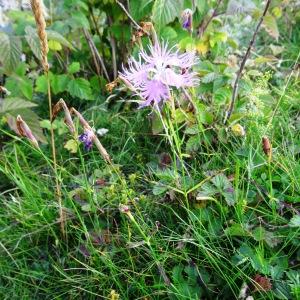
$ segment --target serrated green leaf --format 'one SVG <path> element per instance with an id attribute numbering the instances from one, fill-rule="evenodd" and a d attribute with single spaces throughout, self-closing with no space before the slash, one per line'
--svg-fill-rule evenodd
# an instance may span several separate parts
<path id="1" fill-rule="evenodd" d="M 5 70 L 8 72 L 10 72 L 14 70 L 20 61 L 20 57 L 22 52 L 22 46 L 20 38 L 16 36 L 10 36 L 3 32 L 0 32 L 0 61 L 3 65 Z"/>
<path id="2" fill-rule="evenodd" d="M 45 94 L 47 94 L 47 87 L 48 89 L 47 79 L 45 75 L 42 75 L 37 78 L 36 83 L 35 91 L 38 92 Z"/>
<path id="3" fill-rule="evenodd" d="M 55 31 L 51 30 L 47 30 L 47 36 L 48 40 L 51 40 L 60 43 L 60 44 L 73 50 L 74 50 L 74 48 L 70 42 L 64 37 L 59 33 Z"/>
<path id="4" fill-rule="evenodd" d="M 89 82 L 83 78 L 75 78 L 77 79 L 72 79 L 68 84 L 67 89 L 71 96 L 81 98 L 79 99 L 91 100 L 92 98 L 92 93 Z"/>
<path id="5" fill-rule="evenodd" d="M 40 60 L 41 60 L 41 53 L 40 44 L 36 30 L 32 27 L 30 26 L 26 26 L 25 29 L 25 38 L 30 48 L 35 56 Z"/>
<path id="6" fill-rule="evenodd" d="M 157 196 L 158 195 L 160 195 L 168 191 L 168 187 L 165 186 L 159 183 L 158 183 L 156 184 L 155 184 L 152 190 L 153 194 Z"/>
<path id="7" fill-rule="evenodd" d="M 50 50 L 57 51 L 63 50 L 62 49 L 62 47 L 60 43 L 54 40 L 49 40 L 48 42 L 48 46 Z"/>
<path id="8" fill-rule="evenodd" d="M 25 100 L 21 98 L 12 97 L 10 98 L 5 98 L 2 102 L 0 106 L 0 114 L 9 113 L 9 112 L 22 109 L 27 108 L 35 107 L 36 105 L 35 103 L 28 101 Z"/>
<path id="9" fill-rule="evenodd" d="M 68 73 L 73 74 L 79 72 L 80 68 L 80 63 L 78 62 L 72 62 L 68 67 Z"/>
<path id="10" fill-rule="evenodd" d="M 64 147 L 66 149 L 72 153 L 77 153 L 78 149 L 78 142 L 76 141 L 77 140 L 72 139 L 68 140 L 65 144 Z"/>
<path id="11" fill-rule="evenodd" d="M 53 75 L 52 79 L 51 80 L 51 85 L 52 91 L 55 95 L 59 93 L 63 92 L 67 90 L 69 81 L 70 81 L 70 77 L 66 76 L 68 75 L 61 74 L 63 75 Z"/>
<path id="12" fill-rule="evenodd" d="M 155 0 L 152 10 L 152 19 L 156 25 L 160 28 L 165 25 L 173 21 L 178 16 L 180 16 L 180 14 L 183 9 L 183 1 L 179 0 Z"/>
<path id="13" fill-rule="evenodd" d="M 89 22 L 87 18 L 83 12 L 79 11 L 74 11 L 72 12 L 72 16 L 68 21 L 68 22 L 72 28 L 76 29 L 78 28 L 82 28 L 89 29 Z"/>
<path id="14" fill-rule="evenodd" d="M 185 130 L 185 134 L 192 135 L 198 134 L 199 132 L 199 126 L 197 124 L 193 124 L 192 126 L 186 128 Z"/>
<path id="15" fill-rule="evenodd" d="M 204 83 L 208 83 L 212 82 L 217 78 L 218 78 L 219 75 L 217 73 L 213 72 L 211 73 L 209 73 L 205 75 L 205 76 L 201 78 L 201 81 Z"/>
<path id="16" fill-rule="evenodd" d="M 10 91 L 11 91 L 11 96 L 21 97 L 21 99 L 24 95 L 26 98 L 30 100 L 32 99 L 33 91 L 33 84 L 32 80 L 27 77 L 23 76 L 19 76 L 15 74 L 11 74 L 11 75 L 6 81 L 5 87 Z"/>
<path id="17" fill-rule="evenodd" d="M 198 135 L 193 135 L 195 136 L 191 136 L 188 140 L 186 144 L 186 152 L 191 153 L 191 152 L 195 152 L 199 149 L 201 144 L 200 139 Z"/>
<path id="18" fill-rule="evenodd" d="M 226 104 L 226 102 L 230 99 L 231 95 L 231 92 L 229 88 L 225 87 L 221 87 L 214 92 L 213 96 L 213 100 L 215 104 L 221 105 Z"/>
<path id="19" fill-rule="evenodd" d="M 242 226 L 243 225 L 239 223 L 235 223 L 229 227 L 225 229 L 225 233 L 228 235 L 233 236 L 248 236 L 249 234 L 247 230 Z"/>
<path id="20" fill-rule="evenodd" d="M 169 41 L 175 39 L 177 37 L 177 33 L 172 27 L 168 26 L 167 26 L 163 28 L 160 34 L 161 38 L 162 38 L 167 41 Z"/>

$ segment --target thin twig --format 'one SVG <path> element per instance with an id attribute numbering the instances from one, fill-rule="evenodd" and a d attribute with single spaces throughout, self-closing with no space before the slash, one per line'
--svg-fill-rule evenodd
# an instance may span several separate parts
<path id="1" fill-rule="evenodd" d="M 226 113 L 224 121 L 224 124 L 226 124 L 232 113 L 234 108 L 234 106 L 238 91 L 238 87 L 239 81 L 242 75 L 243 70 L 245 66 L 247 60 L 250 54 L 251 49 L 255 41 L 258 32 L 262 24 L 264 18 L 267 12 L 271 2 L 271 0 L 267 0 L 267 2 L 263 13 L 258 23 L 255 31 L 250 42 L 247 50 L 245 56 L 244 56 L 239 69 L 237 73 L 236 78 L 234 84 L 232 96 L 229 109 Z"/>
<path id="2" fill-rule="evenodd" d="M 105 76 L 108 81 L 110 81 L 110 79 L 106 68 L 103 60 L 94 42 L 91 37 L 90 33 L 85 29 L 83 29 L 84 34 L 87 41 L 91 50 L 94 54 L 98 60 L 103 70 Z"/>
<path id="3" fill-rule="evenodd" d="M 116 2 L 124 12 L 133 24 L 138 30 L 140 30 L 144 31 L 142 27 L 136 22 L 126 9 L 122 3 L 117 0 L 116 1 Z"/>
<path id="4" fill-rule="evenodd" d="M 211 21 L 212 21 L 212 19 L 218 15 L 217 10 L 222 1 L 223 0 L 218 0 L 218 1 L 214 10 L 212 14 L 206 23 L 201 23 L 201 24 L 198 29 L 198 35 L 199 37 L 203 35 Z"/>
<path id="5" fill-rule="evenodd" d="M 114 81 L 116 79 L 118 75 L 117 70 L 117 66 L 116 49 L 116 41 L 112 33 L 109 35 L 110 41 L 112 52 L 112 59 L 113 73 L 113 77 Z M 112 23 L 112 19 L 109 15 L 108 17 L 108 22 L 110 27 L 111 26 L 113 22 Z"/>

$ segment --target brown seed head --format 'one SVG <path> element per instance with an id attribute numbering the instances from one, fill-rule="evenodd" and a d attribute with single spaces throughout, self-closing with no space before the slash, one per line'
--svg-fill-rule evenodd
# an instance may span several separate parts
<path id="1" fill-rule="evenodd" d="M 43 8 L 42 5 L 41 0 L 30 0 L 31 5 L 32 9 L 35 19 L 37 27 L 37 31 L 40 41 L 41 49 L 42 65 L 45 72 L 48 72 L 49 68 L 47 57 L 48 51 L 49 51 L 47 37 L 46 28 L 46 24 L 43 12 Z"/>
<path id="2" fill-rule="evenodd" d="M 270 158 L 272 153 L 272 146 L 270 141 L 268 137 L 264 136 L 262 139 L 262 144 L 264 153 Z"/>

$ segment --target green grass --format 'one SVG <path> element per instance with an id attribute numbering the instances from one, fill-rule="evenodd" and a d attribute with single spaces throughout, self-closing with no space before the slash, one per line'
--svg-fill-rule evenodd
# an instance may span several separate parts
<path id="1" fill-rule="evenodd" d="M 102 118 L 101 126 L 110 128 L 111 134 L 102 140 L 120 168 L 117 172 L 104 164 L 97 152 L 85 153 L 81 152 L 66 159 L 66 150 L 59 146 L 59 170 L 63 193 L 63 205 L 66 210 L 66 238 L 61 235 L 57 213 L 58 209 L 54 193 L 51 162 L 43 152 L 49 149 L 44 145 L 40 153 L 25 142 L 11 142 L 4 147 L 0 165 L 2 189 L 9 184 L 10 188 L 1 193 L 0 270 L 0 293 L 2 299 L 95 299 L 99 298 L 112 299 L 111 290 L 115 290 L 122 299 L 195 299 L 199 296 L 208 299 L 236 299 L 244 282 L 251 286 L 255 274 L 264 274 L 272 280 L 273 290 L 268 292 L 260 291 L 255 292 L 255 299 L 273 299 L 291 286 L 297 290 L 296 282 L 291 282 L 287 274 L 298 269 L 299 246 L 299 229 L 287 226 L 289 220 L 297 211 L 297 203 L 300 196 L 298 151 L 299 134 L 289 128 L 297 107 L 281 103 L 277 114 L 268 130 L 274 148 L 272 162 L 268 161 L 262 150 L 261 135 L 267 120 L 258 125 L 257 120 L 250 121 L 246 138 L 230 137 L 227 143 L 218 143 L 215 147 L 202 145 L 199 151 L 189 158 L 184 158 L 184 146 L 178 125 L 167 124 L 170 135 L 161 143 L 162 138 L 145 136 L 149 129 L 146 121 L 140 129 L 140 123 L 146 118 L 142 111 L 127 117 L 125 122 L 118 115 L 107 116 L 107 121 Z M 209 181 L 211 189 L 212 180 L 217 176 L 213 172 L 229 175 L 233 174 L 231 183 L 234 190 L 234 206 L 229 206 L 219 191 L 214 191 L 206 200 L 196 201 L 196 195 Z M 158 166 L 158 154 L 167 151 L 171 140 L 174 158 L 166 170 Z M 153 195 L 152 188 L 158 185 L 157 181 L 168 193 Z M 132 217 L 119 211 L 120 202 L 129 206 Z M 105 185 L 97 185 L 97 179 L 105 179 Z"/>
<path id="2" fill-rule="evenodd" d="M 71 154 L 63 145 L 72 137 L 66 132 L 55 131 L 57 149 L 59 181 L 62 189 L 62 203 L 65 214 L 65 235 L 60 231 L 59 208 L 55 193 L 53 165 L 49 145 L 43 143 L 40 150 L 35 149 L 24 139 L 17 138 L 2 123 L 0 129 L 1 139 L 0 168 L 0 299 L 171 299 L 238 299 L 243 286 L 247 284 L 247 295 L 239 298 L 243 300 L 252 295 L 256 299 L 300 299 L 300 241 L 299 212 L 300 188 L 299 45 L 299 29 L 295 27 L 290 36 L 284 32 L 278 42 L 286 48 L 280 57 L 282 65 L 270 68 L 268 64 L 256 67 L 262 74 L 253 76 L 246 71 L 240 83 L 239 97 L 232 120 L 245 128 L 246 136 L 240 136 L 222 123 L 228 100 L 226 92 L 230 74 L 217 98 L 214 86 L 215 82 L 201 83 L 199 87 L 190 91 L 196 110 L 192 113 L 184 108 L 184 118 L 175 114 L 173 106 L 167 103 L 159 116 L 149 109 L 137 110 L 135 104 L 123 100 L 124 90 L 117 90 L 110 101 L 94 100 L 93 106 L 84 104 L 84 116 L 97 128 L 106 128 L 110 131 L 100 140 L 113 158 L 113 165 L 106 164 L 96 150 L 85 152 L 81 144 L 76 154 Z M 227 45 L 222 43 L 207 53 L 209 64 L 217 57 L 227 57 Z M 253 56 L 263 55 L 270 38 L 262 35 Z M 262 141 L 263 136 L 268 137 L 272 145 L 272 160 L 263 152 Z M 225 64 L 215 63 L 218 74 L 224 77 Z M 163 128 L 158 134 L 152 134 L 152 123 Z M 66 99 L 76 107 L 80 100 Z M 201 68 L 208 64 L 203 57 Z M 41 104 L 41 114 L 46 114 Z"/>

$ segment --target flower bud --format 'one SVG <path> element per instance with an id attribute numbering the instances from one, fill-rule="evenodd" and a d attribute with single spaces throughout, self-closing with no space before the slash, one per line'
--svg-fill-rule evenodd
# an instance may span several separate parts
<path id="1" fill-rule="evenodd" d="M 30 129 L 26 122 L 22 119 L 20 115 L 17 116 L 16 124 L 18 131 L 20 135 L 25 137 L 29 139 L 29 140 L 32 144 L 34 146 L 39 149 L 39 146 L 37 140 Z"/>
<path id="2" fill-rule="evenodd" d="M 182 27 L 190 32 L 192 32 L 193 29 L 192 24 L 192 17 L 193 13 L 191 9 L 185 9 L 182 13 Z"/>

